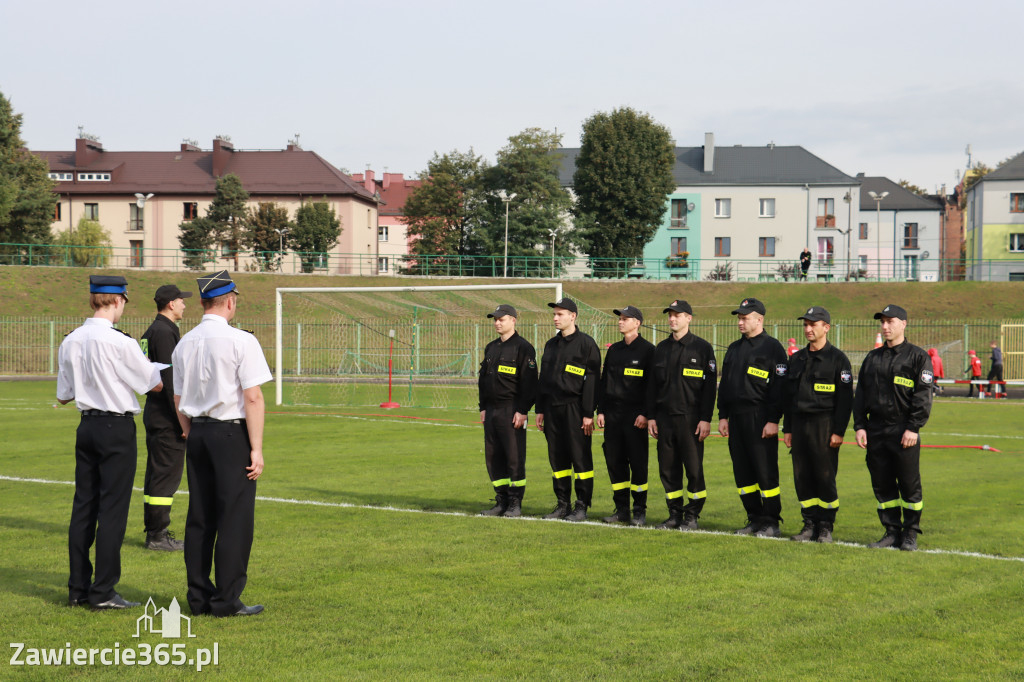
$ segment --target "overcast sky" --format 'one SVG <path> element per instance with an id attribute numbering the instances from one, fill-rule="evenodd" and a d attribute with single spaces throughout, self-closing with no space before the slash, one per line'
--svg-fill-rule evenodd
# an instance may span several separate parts
<path id="1" fill-rule="evenodd" d="M 627 105 L 646 112 L 670 129 L 679 146 L 701 146 L 707 131 L 715 132 L 716 145 L 800 145 L 851 176 L 861 172 L 908 180 L 932 192 L 945 182 L 951 190 L 970 143 L 974 160 L 993 165 L 1024 150 L 1024 85 L 1021 50 L 1024 3 L 1019 0 L 838 2 L 529 0 L 516 2 L 454 0 L 373 2 L 180 0 L 176 2 L 79 1 L 18 2 L 0 2 L 0 90 L 24 116 L 23 135 L 32 150 L 71 150 L 80 124 L 109 150 L 174 150 L 188 137 L 209 149 L 216 134 L 229 134 L 237 148 L 281 149 L 298 132 L 301 146 L 354 173 L 369 167 L 416 175 L 435 152 L 473 149 L 491 162 L 509 136 L 531 126 L 562 132 L 564 146 L 578 146 L 582 122 L 593 113 Z"/>

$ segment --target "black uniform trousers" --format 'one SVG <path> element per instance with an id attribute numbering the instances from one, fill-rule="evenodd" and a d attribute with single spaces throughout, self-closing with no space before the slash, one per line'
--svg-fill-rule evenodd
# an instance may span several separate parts
<path id="1" fill-rule="evenodd" d="M 552 471 L 554 493 L 559 504 L 569 505 L 574 478 L 577 501 L 590 507 L 592 503 L 593 477 L 592 436 L 585 436 L 582 429 L 582 409 L 578 402 L 559 405 L 550 405 L 545 409 L 543 426 L 548 448 L 549 461 Z"/>
<path id="2" fill-rule="evenodd" d="M 901 442 L 905 427 L 901 425 L 874 426 L 869 424 L 867 430 L 866 461 L 871 480 L 873 491 L 878 502 L 878 517 L 887 530 L 897 532 L 901 529 L 921 532 L 920 523 L 923 495 L 920 473 L 920 458 L 921 440 L 919 435 L 917 444 L 910 448 L 903 448 Z"/>
<path id="3" fill-rule="evenodd" d="M 189 500 L 184 539 L 184 555 L 188 586 L 187 598 L 193 614 L 230 615 L 243 607 L 240 597 L 246 584 L 248 561 L 253 540 L 256 482 L 248 479 L 246 469 L 250 464 L 251 447 L 244 419 L 241 424 L 226 422 L 193 422 L 187 442 Z M 209 578 L 215 563 L 215 585 Z"/>
<path id="4" fill-rule="evenodd" d="M 68 534 L 70 566 L 69 599 L 99 604 L 112 598 L 121 573 L 120 552 L 126 528 L 137 461 L 136 426 L 133 418 L 112 416 L 83 416 L 77 430 L 76 443 L 75 491 Z M 89 552 L 95 541 L 95 579 Z"/>
<path id="5" fill-rule="evenodd" d="M 764 407 L 743 406 L 732 413 L 729 419 L 729 435 L 728 444 L 733 466 L 735 482 L 750 522 L 763 522 L 778 523 L 781 519 L 781 508 L 778 461 L 778 437 L 762 438 L 761 434 L 767 419 Z"/>
<path id="6" fill-rule="evenodd" d="M 605 421 L 603 449 L 612 489 L 613 502 L 616 510 L 627 509 L 632 495 L 633 510 L 638 513 L 645 512 L 647 503 L 649 446 L 647 429 L 639 429 L 634 426 L 636 416 L 630 412 L 609 410 L 604 413 Z"/>
<path id="7" fill-rule="evenodd" d="M 176 421 L 173 425 L 165 424 L 162 419 L 159 423 L 146 423 L 146 443 L 148 455 L 144 481 L 144 524 L 147 533 L 156 533 L 170 527 L 170 514 L 173 497 L 180 484 L 185 462 L 185 442 L 181 437 L 181 427 Z"/>
<path id="8" fill-rule="evenodd" d="M 497 501 L 506 501 L 511 496 L 522 500 L 525 493 L 526 476 L 525 471 L 526 447 L 526 428 L 513 428 L 513 418 L 516 411 L 513 403 L 505 402 L 486 407 L 484 423 L 485 443 L 485 461 L 489 477 L 494 487 Z"/>
<path id="9" fill-rule="evenodd" d="M 832 448 L 828 446 L 832 433 L 832 417 L 830 413 L 798 414 L 794 416 L 791 430 L 792 444 L 791 450 L 795 488 L 801 508 L 801 514 L 804 521 L 834 524 L 839 503 L 836 482 L 839 454 L 839 448 Z"/>
<path id="10" fill-rule="evenodd" d="M 704 451 L 704 443 L 699 440 L 695 433 L 700 420 L 698 415 L 679 415 L 659 414 L 656 420 L 658 431 L 657 449 L 661 481 L 665 490 L 668 510 L 682 512 L 698 518 L 706 500 L 706 490 L 703 467 Z M 686 490 L 683 489 L 683 474 L 685 470 L 687 481 Z"/>

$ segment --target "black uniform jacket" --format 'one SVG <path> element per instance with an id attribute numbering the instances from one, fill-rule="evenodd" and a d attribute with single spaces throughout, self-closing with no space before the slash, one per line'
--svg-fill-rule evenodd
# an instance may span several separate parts
<path id="1" fill-rule="evenodd" d="M 647 417 L 654 420 L 657 414 L 682 415 L 698 415 L 700 421 L 712 421 L 717 387 L 717 366 L 713 348 L 707 341 L 689 332 L 678 341 L 671 336 L 659 343 L 655 349 L 653 375 L 648 387 L 647 404 Z"/>
<path id="2" fill-rule="evenodd" d="M 636 416 L 644 414 L 646 409 L 647 389 L 651 374 L 651 364 L 654 354 L 654 346 L 638 334 L 629 345 L 623 340 L 613 344 L 607 351 L 598 389 L 596 409 L 598 413 L 608 413 L 627 414 L 635 421 Z"/>
<path id="3" fill-rule="evenodd" d="M 933 369 L 930 357 L 923 349 L 905 341 L 894 348 L 886 344 L 869 352 L 861 365 L 854 400 L 853 414 L 855 430 L 866 429 L 869 423 L 886 426 L 903 425 L 907 431 L 919 432 L 928 420 L 932 401 Z"/>
<path id="4" fill-rule="evenodd" d="M 542 354 L 536 412 L 543 415 L 548 405 L 562 405 L 580 401 L 583 417 L 593 416 L 601 364 L 600 352 L 593 338 L 578 329 L 566 338 L 560 331 L 546 343 Z"/>
<path id="5" fill-rule="evenodd" d="M 172 354 L 180 338 L 179 326 L 165 316 L 159 313 L 141 337 L 141 346 L 151 361 L 170 365 Z M 153 425 L 167 425 L 177 428 L 179 424 L 173 400 L 173 390 L 166 390 L 168 386 L 173 388 L 173 368 L 170 367 L 161 371 L 161 379 L 165 390 L 156 392 L 148 392 L 144 411 L 144 422 Z"/>
<path id="6" fill-rule="evenodd" d="M 479 409 L 483 410 L 492 405 L 509 402 L 513 403 L 516 412 L 527 414 L 535 402 L 538 378 L 535 350 L 533 346 L 515 331 L 505 342 L 498 337 L 485 346 L 484 357 L 480 365 L 478 382 L 479 394 Z"/>
<path id="7" fill-rule="evenodd" d="M 811 351 L 809 345 L 799 350 L 790 357 L 783 385 L 783 396 L 785 411 L 784 433 L 791 433 L 793 415 L 817 415 L 828 413 L 832 416 L 832 434 L 843 435 L 849 423 L 853 400 L 853 387 L 851 363 L 845 354 L 827 341 L 820 351 Z"/>
<path id="8" fill-rule="evenodd" d="M 732 413 L 748 407 L 761 407 L 766 410 L 767 422 L 778 423 L 782 415 L 782 379 L 786 376 L 788 359 L 783 346 L 774 338 L 763 332 L 752 338 L 742 336 L 728 347 L 722 365 L 722 379 L 718 395 L 719 418 L 728 419 Z"/>

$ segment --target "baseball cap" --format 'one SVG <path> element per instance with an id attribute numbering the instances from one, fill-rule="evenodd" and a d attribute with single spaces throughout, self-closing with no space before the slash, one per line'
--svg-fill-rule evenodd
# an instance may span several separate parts
<path id="1" fill-rule="evenodd" d="M 906 310 L 899 306 L 890 304 L 886 306 L 883 310 L 874 314 L 874 319 L 879 319 L 885 317 L 900 319 L 904 321 L 908 320 Z"/>
<path id="2" fill-rule="evenodd" d="M 612 310 L 615 315 L 634 318 L 643 323 L 643 313 L 636 307 L 628 305 L 620 309 Z"/>
<path id="3" fill-rule="evenodd" d="M 755 298 L 745 298 L 740 304 L 738 308 L 732 311 L 732 315 L 747 314 L 752 312 L 756 312 L 762 315 L 766 314 L 766 308 L 762 302 Z"/>
<path id="4" fill-rule="evenodd" d="M 179 298 L 187 298 L 192 296 L 192 291 L 181 291 L 175 284 L 167 284 L 158 288 L 153 299 L 162 310 L 168 303 Z"/>
<path id="5" fill-rule="evenodd" d="M 691 314 L 692 316 L 693 312 L 691 306 L 686 300 L 678 299 L 673 301 L 670 305 L 663 310 L 663 313 L 674 312 Z"/>
<path id="6" fill-rule="evenodd" d="M 506 316 L 510 316 L 514 318 L 518 318 L 517 310 L 513 306 L 506 304 L 499 304 L 493 312 L 487 314 L 487 318 L 500 318 Z"/>
<path id="7" fill-rule="evenodd" d="M 574 313 L 578 313 L 578 309 L 574 301 L 566 297 L 564 297 L 555 302 L 546 304 L 552 308 L 562 308 Z"/>
<path id="8" fill-rule="evenodd" d="M 796 319 L 801 319 L 809 322 L 822 321 L 831 325 L 831 319 L 829 311 L 828 311 L 822 307 L 812 306 L 802 315 Z"/>

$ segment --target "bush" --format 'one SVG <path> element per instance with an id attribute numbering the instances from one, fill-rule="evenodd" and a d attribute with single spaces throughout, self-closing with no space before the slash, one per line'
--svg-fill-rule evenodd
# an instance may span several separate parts
<path id="1" fill-rule="evenodd" d="M 112 245 L 110 239 L 110 235 L 99 222 L 87 219 L 83 215 L 74 230 L 58 233 L 54 242 L 58 246 L 67 247 L 63 249 L 66 263 L 74 266 L 103 267 L 108 263 L 112 255 Z"/>

